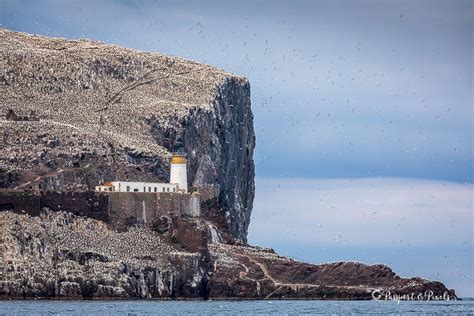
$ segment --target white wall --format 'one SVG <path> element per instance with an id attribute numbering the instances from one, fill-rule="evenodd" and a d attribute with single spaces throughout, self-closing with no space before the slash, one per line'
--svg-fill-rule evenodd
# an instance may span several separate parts
<path id="1" fill-rule="evenodd" d="M 95 186 L 95 191 L 100 192 L 109 192 L 110 188 L 111 187 L 105 186 Z"/>
<path id="2" fill-rule="evenodd" d="M 152 192 L 150 193 L 159 192 L 177 192 L 178 190 L 177 184 L 161 183 L 155 183 L 135 182 L 113 181 L 112 184 L 114 192 Z"/>
<path id="3" fill-rule="evenodd" d="M 177 164 L 171 163 L 170 178 L 170 183 L 177 184 L 180 190 L 187 192 L 187 169 L 186 164 Z"/>

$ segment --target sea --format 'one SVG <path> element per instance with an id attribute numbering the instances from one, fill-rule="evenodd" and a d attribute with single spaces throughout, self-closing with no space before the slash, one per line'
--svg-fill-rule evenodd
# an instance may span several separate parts
<path id="1" fill-rule="evenodd" d="M 474 315 L 474 299 L 469 299 L 453 301 L 317 301 L 308 300 L 304 301 L 279 300 L 273 301 L 0 301 L 0 315 L 138 315 L 268 315 L 411 315 Z"/>

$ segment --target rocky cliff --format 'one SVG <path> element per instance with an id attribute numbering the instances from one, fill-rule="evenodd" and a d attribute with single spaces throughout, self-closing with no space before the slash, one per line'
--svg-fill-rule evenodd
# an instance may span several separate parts
<path id="1" fill-rule="evenodd" d="M 136 181 L 168 181 L 170 147 L 178 139 L 183 140 L 188 154 L 188 185 L 214 188 L 222 211 L 234 236 L 245 242 L 254 198 L 254 169 L 253 154 L 255 140 L 250 102 L 250 87 L 247 79 L 236 76 L 214 67 L 178 58 L 127 49 L 88 40 L 75 41 L 31 35 L 0 29 L 0 126 L 2 145 L 0 152 L 0 189 L 90 190 L 101 181 L 118 179 Z"/>
<path id="2" fill-rule="evenodd" d="M 196 218 L 192 229 L 186 228 L 191 237 L 203 234 L 205 242 L 195 250 L 187 250 L 182 241 L 158 231 L 144 227 L 133 227 L 123 232 L 116 232 L 102 222 L 88 218 L 75 216 L 67 212 L 53 212 L 45 210 L 40 216 L 33 217 L 9 212 L 0 212 L 0 254 L 3 264 L 0 268 L 0 299 L 47 298 L 87 299 L 102 298 L 120 299 L 131 298 L 191 298 L 234 299 L 372 299 L 372 291 L 417 297 L 420 293 L 425 301 L 430 296 L 455 298 L 454 292 L 438 282 L 432 282 L 418 278 L 405 279 L 398 276 L 389 268 L 383 265 L 367 265 L 355 262 L 345 262 L 317 265 L 300 262 L 280 256 L 272 250 L 242 244 L 223 229 L 205 218 Z"/>
<path id="3" fill-rule="evenodd" d="M 2 29 L 0 33 L 0 132 L 0 189 L 10 189 L 2 196 L 16 195 L 0 206 L 0 299 L 37 298 L 64 298 L 81 299 L 104 298 L 253 298 L 370 299 L 373 290 L 388 291 L 401 295 L 432 293 L 454 297 L 454 292 L 438 282 L 432 282 L 418 278 L 404 279 L 385 266 L 346 262 L 318 265 L 295 261 L 278 255 L 272 250 L 246 245 L 246 238 L 254 194 L 254 166 L 252 157 L 255 142 L 248 81 L 211 66 L 153 53 L 140 52 L 88 40 L 75 41 L 23 34 Z M 168 181 L 170 147 L 178 138 L 184 142 L 188 155 L 189 185 L 212 192 L 200 204 L 200 217 L 189 213 L 161 215 L 153 222 L 126 220 L 119 229 L 101 215 L 94 218 L 79 215 L 90 214 L 77 209 L 78 203 L 47 203 L 31 211 L 25 198 L 33 196 L 37 190 L 72 191 L 88 191 L 103 180 Z M 92 209 L 100 208 L 98 202 L 88 192 L 79 194 Z M 10 205 L 23 197 L 22 209 Z M 72 194 L 58 194 L 61 199 L 72 198 Z"/>

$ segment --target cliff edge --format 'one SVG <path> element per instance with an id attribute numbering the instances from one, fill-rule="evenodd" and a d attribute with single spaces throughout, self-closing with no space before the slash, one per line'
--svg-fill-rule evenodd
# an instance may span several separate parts
<path id="1" fill-rule="evenodd" d="M 247 80 L 211 66 L 175 57 L 170 57 L 155 53 L 142 52 L 88 40 L 71 40 L 32 35 L 0 29 L 0 137 L 3 141 L 0 153 L 0 189 L 84 191 L 93 189 L 99 182 L 118 179 L 134 181 L 165 182 L 169 180 L 169 160 L 171 147 L 178 138 L 182 140 L 188 153 L 188 186 L 212 188 L 231 231 L 237 239 L 245 241 L 254 197 L 254 169 L 253 154 L 255 140 L 250 102 L 250 87 Z"/>

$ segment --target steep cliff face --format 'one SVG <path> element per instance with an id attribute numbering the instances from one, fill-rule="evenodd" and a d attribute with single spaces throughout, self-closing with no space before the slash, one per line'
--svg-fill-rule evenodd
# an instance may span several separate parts
<path id="1" fill-rule="evenodd" d="M 250 87 L 248 81 L 235 78 L 227 78 L 223 84 L 218 87 L 216 97 L 210 109 L 198 109 L 191 111 L 190 115 L 173 126 L 180 126 L 179 128 L 171 127 L 165 127 L 155 120 L 150 120 L 152 134 L 157 143 L 165 147 L 177 139 L 183 139 L 188 156 L 189 182 L 196 187 L 213 187 L 216 191 L 216 197 L 232 232 L 241 240 L 246 241 L 247 233 L 254 196 L 254 172 L 253 152 L 255 145 L 255 139 L 253 127 L 253 116 L 250 106 Z"/>
<path id="2" fill-rule="evenodd" d="M 0 188 L 56 190 L 91 190 L 99 181 L 119 179 L 137 181 L 169 181 L 169 151 L 176 139 L 182 139 L 189 154 L 188 185 L 214 187 L 221 209 L 226 217 L 232 234 L 245 241 L 254 197 L 254 175 L 253 152 L 255 141 L 250 103 L 250 87 L 247 80 L 211 66 L 155 53 L 141 52 L 87 40 L 76 41 L 35 36 L 0 29 L 1 46 L 0 51 L 0 129 L 3 142 L 0 154 Z"/>

